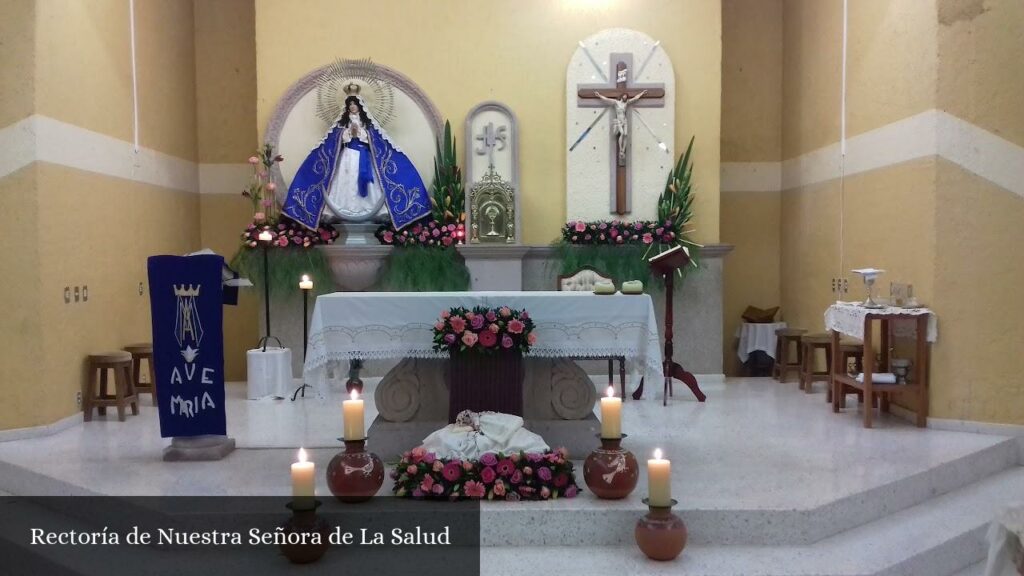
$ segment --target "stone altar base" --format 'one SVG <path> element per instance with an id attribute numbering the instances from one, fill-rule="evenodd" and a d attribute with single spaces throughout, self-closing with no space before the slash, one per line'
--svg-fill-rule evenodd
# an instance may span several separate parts
<path id="1" fill-rule="evenodd" d="M 170 446 L 165 448 L 163 454 L 163 461 L 208 461 L 221 460 L 229 454 L 234 451 L 236 443 L 234 438 L 226 436 L 208 435 L 190 437 L 174 437 Z"/>
<path id="2" fill-rule="evenodd" d="M 404 452 L 420 445 L 429 434 L 446 426 L 447 422 L 443 420 L 429 421 L 389 422 L 378 416 L 369 427 L 368 432 L 367 450 L 374 452 L 385 462 L 393 462 Z M 526 420 L 525 427 L 532 432 L 539 434 L 552 449 L 563 447 L 569 451 L 571 459 L 582 460 L 599 445 L 596 437 L 600 430 L 600 421 L 592 414 L 587 418 L 580 420 Z"/>

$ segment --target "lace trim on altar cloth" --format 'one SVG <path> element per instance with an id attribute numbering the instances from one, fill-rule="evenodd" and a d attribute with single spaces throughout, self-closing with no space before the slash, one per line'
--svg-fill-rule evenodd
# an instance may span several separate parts
<path id="1" fill-rule="evenodd" d="M 863 339 L 865 316 L 869 314 L 873 315 L 894 316 L 898 315 L 911 316 L 929 315 L 927 326 L 927 342 L 935 342 L 937 338 L 937 316 L 928 308 L 917 308 L 911 309 L 896 307 L 886 307 L 875 309 L 869 309 L 854 303 L 838 302 L 828 307 L 824 314 L 824 322 L 827 330 L 834 330 L 858 339 Z M 916 338 L 917 333 L 916 322 L 906 321 L 895 321 L 893 325 L 893 332 L 896 337 L 905 338 Z"/>

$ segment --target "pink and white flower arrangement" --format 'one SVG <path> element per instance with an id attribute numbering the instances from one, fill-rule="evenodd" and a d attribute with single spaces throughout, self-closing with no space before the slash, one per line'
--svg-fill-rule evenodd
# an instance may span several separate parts
<path id="1" fill-rule="evenodd" d="M 526 311 L 515 310 L 505 306 L 495 308 L 477 307 L 471 310 L 463 307 L 458 307 L 443 311 L 433 327 L 434 350 L 439 352 L 458 353 L 473 351 L 486 354 L 492 354 L 497 351 L 515 351 L 526 354 L 535 343 L 537 339 L 534 333 L 534 323 Z"/>
<path id="2" fill-rule="evenodd" d="M 544 500 L 575 497 L 580 489 L 576 482 L 573 465 L 564 448 L 543 453 L 484 453 L 479 460 L 442 459 L 419 448 L 403 454 L 400 461 L 392 468 L 390 475 L 394 481 L 393 492 L 396 496 L 420 499 L 449 500 L 476 499 L 519 501 L 524 500 Z"/>
<path id="3" fill-rule="evenodd" d="M 618 220 L 589 222 L 575 221 L 568 222 L 562 227 L 562 240 L 570 244 L 585 245 L 620 244 L 675 244 L 677 236 L 677 224 L 670 220 L 663 221 L 645 221 L 623 222 Z M 581 234 L 589 230 L 602 232 L 595 234 Z"/>
<path id="4" fill-rule="evenodd" d="M 382 245 L 421 246 L 444 248 L 465 243 L 465 227 L 464 223 L 454 224 L 441 224 L 434 220 L 419 222 L 401 230 L 395 230 L 392 225 L 386 224 L 379 227 L 374 235 Z"/>

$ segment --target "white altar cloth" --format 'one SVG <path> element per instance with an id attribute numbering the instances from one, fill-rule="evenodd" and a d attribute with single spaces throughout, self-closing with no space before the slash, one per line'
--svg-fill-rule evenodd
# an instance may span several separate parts
<path id="1" fill-rule="evenodd" d="M 844 302 L 836 302 L 827 309 L 824 315 L 824 322 L 827 330 L 834 330 L 852 337 L 863 340 L 864 331 L 864 317 L 869 314 L 878 316 L 895 315 L 928 315 L 926 341 L 935 343 L 937 336 L 936 315 L 928 308 L 905 308 L 889 306 L 875 309 L 865 308 L 858 303 Z M 893 327 L 894 334 L 899 337 L 912 338 L 916 336 L 916 327 L 915 322 L 902 322 L 896 321 Z"/>
<path id="2" fill-rule="evenodd" d="M 787 323 L 783 322 L 763 323 L 752 323 L 744 322 L 737 329 L 735 336 L 739 339 L 737 353 L 741 362 L 746 362 L 750 353 L 759 350 L 764 352 L 770 357 L 775 359 L 777 336 L 776 338 L 775 330 L 787 328 Z"/>
<path id="3" fill-rule="evenodd" d="M 643 375 L 650 381 L 659 382 L 662 374 L 662 358 L 657 323 L 651 298 L 647 295 L 597 295 L 583 292 L 534 291 L 503 292 L 341 292 L 317 297 L 312 317 L 304 373 L 305 382 L 321 390 L 325 384 L 328 364 L 360 359 L 407 358 L 443 358 L 447 356 L 433 350 L 432 330 L 442 311 L 459 306 L 509 307 L 528 311 L 535 325 L 536 344 L 530 350 L 529 357 L 580 358 L 620 355 L 627 358 L 631 373 Z"/>

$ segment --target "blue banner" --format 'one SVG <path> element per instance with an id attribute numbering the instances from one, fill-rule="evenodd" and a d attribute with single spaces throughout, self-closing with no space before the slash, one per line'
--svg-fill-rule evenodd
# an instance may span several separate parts
<path id="1" fill-rule="evenodd" d="M 162 437 L 175 437 L 226 434 L 222 305 L 223 301 L 222 283 L 223 257 L 216 255 L 152 256 L 148 260 L 156 388 Z"/>

